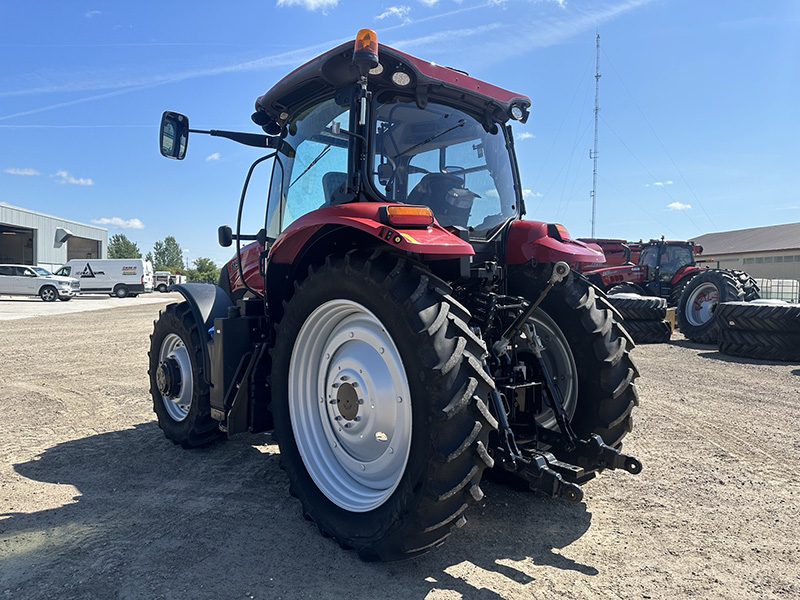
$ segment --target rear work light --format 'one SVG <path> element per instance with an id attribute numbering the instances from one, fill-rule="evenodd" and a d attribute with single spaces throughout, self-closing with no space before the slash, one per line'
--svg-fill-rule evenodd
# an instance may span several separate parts
<path id="1" fill-rule="evenodd" d="M 382 224 L 398 228 L 427 228 L 433 224 L 434 218 L 431 209 L 425 206 L 393 205 L 388 206 L 381 206 L 379 209 L 379 219 Z"/>
<path id="2" fill-rule="evenodd" d="M 570 236 L 567 230 L 563 225 L 559 224 L 548 224 L 548 235 L 552 237 L 561 241 L 566 241 L 570 240 Z"/>

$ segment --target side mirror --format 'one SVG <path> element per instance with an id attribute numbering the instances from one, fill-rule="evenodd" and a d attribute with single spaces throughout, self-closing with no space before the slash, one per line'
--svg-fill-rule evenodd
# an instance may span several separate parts
<path id="1" fill-rule="evenodd" d="M 188 117 L 179 113 L 165 111 L 162 116 L 160 128 L 160 151 L 163 156 L 174 159 L 182 160 L 185 156 L 188 143 L 189 127 Z"/>
<path id="2" fill-rule="evenodd" d="M 221 247 L 231 247 L 233 239 L 231 227 L 226 225 L 218 227 L 218 241 Z"/>

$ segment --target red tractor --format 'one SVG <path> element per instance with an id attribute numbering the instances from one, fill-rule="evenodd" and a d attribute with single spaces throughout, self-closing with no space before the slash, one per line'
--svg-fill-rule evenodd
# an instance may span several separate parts
<path id="1" fill-rule="evenodd" d="M 718 302 L 748 301 L 760 298 L 759 289 L 754 280 L 742 271 L 715 269 L 699 265 L 700 261 L 713 264 L 713 260 L 697 261 L 696 257 L 702 254 L 703 247 L 690 242 L 664 240 L 663 236 L 660 240 L 652 239 L 648 242 L 628 243 L 618 240 L 582 239 L 586 243 L 595 245 L 618 259 L 611 266 L 595 264 L 578 267 L 590 281 L 609 294 L 631 293 L 665 298 L 670 306 L 677 307 L 677 319 L 681 331 L 692 340 L 703 343 L 716 343 L 717 324 L 713 315 Z"/>
<path id="2" fill-rule="evenodd" d="M 367 560 L 392 560 L 413 556 L 440 544 L 464 519 L 468 505 L 482 500 L 481 477 L 487 468 L 529 488 L 572 501 L 582 500 L 581 484 L 606 468 L 639 473 L 641 462 L 620 450 L 622 438 L 631 430 L 637 371 L 628 353 L 632 345 L 602 294 L 568 265 L 596 261 L 602 254 L 571 238 L 562 226 L 523 219 L 524 207 L 509 121 L 526 122 L 531 100 L 466 75 L 378 45 L 373 31 L 362 30 L 355 41 L 338 46 L 296 69 L 257 99 L 253 118 L 265 134 L 192 130 L 185 116 L 168 111 L 162 118 L 160 145 L 163 156 L 183 159 L 191 132 L 219 136 L 268 150 L 249 168 L 235 229 L 220 227 L 220 244 L 237 248 L 236 257 L 224 267 L 218 285 L 188 284 L 173 286 L 185 299 L 166 307 L 155 323 L 149 357 L 151 392 L 159 425 L 172 442 L 191 449 L 240 432 L 273 431 L 291 490 L 320 531 Z M 241 233 L 242 203 L 256 166 L 272 166 L 264 225 L 257 233 Z"/>

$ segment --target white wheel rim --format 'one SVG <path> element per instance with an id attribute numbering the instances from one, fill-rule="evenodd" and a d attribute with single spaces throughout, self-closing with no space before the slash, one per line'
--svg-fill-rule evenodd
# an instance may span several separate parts
<path id="1" fill-rule="evenodd" d="M 690 324 L 694 326 L 701 326 L 710 321 L 713 316 L 713 312 L 719 300 L 719 293 L 716 286 L 712 283 L 705 283 L 698 286 L 691 294 L 686 303 L 686 317 Z"/>
<path id="2" fill-rule="evenodd" d="M 317 486 L 331 502 L 350 512 L 367 512 L 383 504 L 398 486 L 406 469 L 411 443 L 412 419 L 410 392 L 400 353 L 379 319 L 371 312 L 356 302 L 339 299 L 322 304 L 305 321 L 295 341 L 288 373 L 288 394 L 290 417 L 295 440 L 305 466 Z"/>
<path id="3" fill-rule="evenodd" d="M 178 335 L 173 333 L 166 336 L 162 342 L 159 354 L 159 366 L 170 357 L 177 362 L 180 373 L 180 389 L 176 397 L 172 398 L 162 395 L 162 401 L 167 412 L 173 420 L 179 422 L 184 420 L 188 415 L 191 408 L 193 393 L 193 383 L 191 363 L 188 350 L 183 341 Z"/>

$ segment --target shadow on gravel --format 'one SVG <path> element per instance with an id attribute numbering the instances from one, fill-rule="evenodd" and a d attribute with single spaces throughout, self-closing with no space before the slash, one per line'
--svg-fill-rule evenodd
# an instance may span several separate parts
<path id="1" fill-rule="evenodd" d="M 694 342 L 687 339 L 678 339 L 669 341 L 669 344 L 684 348 L 699 350 L 707 350 L 716 347 L 716 344 L 703 344 Z"/>
<path id="2" fill-rule="evenodd" d="M 165 439 L 155 423 L 144 423 L 127 430 L 100 434 L 55 445 L 30 462 L 13 465 L 18 474 L 33 481 L 74 486 L 79 491 L 72 503 L 31 513 L 10 512 L 0 515 L 0 593 L 30 597 L 88 598 L 223 598 L 328 598 L 423 597 L 433 589 L 457 592 L 466 598 L 497 598 L 525 593 L 524 586 L 545 575 L 541 566 L 596 576 L 597 568 L 578 563 L 554 551 L 570 545 L 587 531 L 592 521 L 585 504 L 573 505 L 487 482 L 485 505 L 471 510 L 466 527 L 457 531 L 443 546 L 426 555 L 400 563 L 365 563 L 318 534 L 316 527 L 302 519 L 299 502 L 289 497 L 286 478 L 279 468 L 277 449 L 268 435 L 243 436 L 206 448 L 186 452 Z"/>

